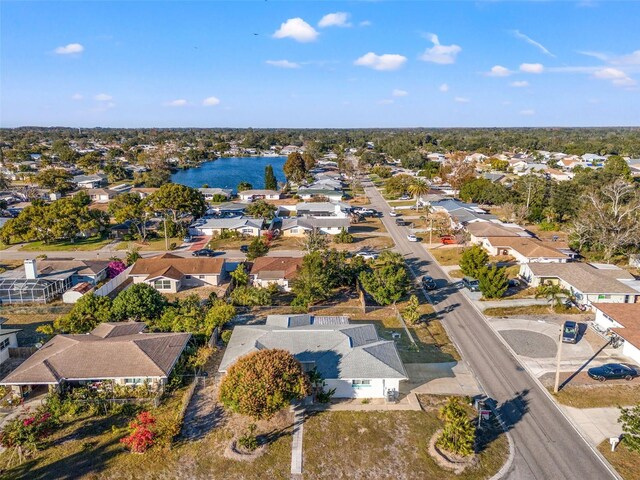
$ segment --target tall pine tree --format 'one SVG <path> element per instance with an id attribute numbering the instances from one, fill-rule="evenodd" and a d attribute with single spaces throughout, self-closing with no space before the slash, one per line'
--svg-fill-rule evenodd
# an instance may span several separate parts
<path id="1" fill-rule="evenodd" d="M 265 189 L 272 190 L 277 190 L 277 180 L 274 173 L 272 165 L 268 164 L 265 168 L 264 179 L 265 185 Z"/>

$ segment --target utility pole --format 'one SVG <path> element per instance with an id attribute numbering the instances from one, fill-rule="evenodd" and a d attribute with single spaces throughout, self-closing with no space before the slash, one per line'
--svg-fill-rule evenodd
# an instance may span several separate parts
<path id="1" fill-rule="evenodd" d="M 167 234 L 167 224 L 166 215 L 165 213 L 164 222 L 164 227 L 165 245 L 165 250 L 168 251 L 169 249 L 169 245 L 168 241 L 169 241 Z"/>
<path id="2" fill-rule="evenodd" d="M 431 248 L 432 240 L 433 222 L 433 218 L 430 218 L 430 226 L 429 235 L 430 233 L 429 242 Z"/>
<path id="3" fill-rule="evenodd" d="M 561 327 L 559 338 L 559 342 L 557 358 L 557 362 L 556 373 L 555 378 L 554 393 L 558 393 L 559 389 L 560 369 L 562 346 L 563 342 L 562 341 L 563 331 Z"/>

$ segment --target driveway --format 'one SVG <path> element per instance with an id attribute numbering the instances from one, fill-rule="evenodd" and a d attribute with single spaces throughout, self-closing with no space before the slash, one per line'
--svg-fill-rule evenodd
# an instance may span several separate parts
<path id="1" fill-rule="evenodd" d="M 442 363 L 434 363 L 404 364 L 409 377 L 408 381 L 401 383 L 401 392 L 405 393 L 447 395 L 463 395 L 474 396 L 482 393 L 474 376 L 463 362 L 446 362 Z"/>

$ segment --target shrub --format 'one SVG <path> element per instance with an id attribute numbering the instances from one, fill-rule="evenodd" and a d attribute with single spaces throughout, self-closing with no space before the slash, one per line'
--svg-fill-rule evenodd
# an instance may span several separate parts
<path id="1" fill-rule="evenodd" d="M 235 364 L 231 366 L 221 382 L 219 397 L 224 406 L 237 413 L 250 416 L 257 419 L 268 419 L 276 413 L 289 405 L 292 400 L 299 400 L 308 395 L 311 389 L 307 376 L 304 372 L 300 363 L 295 357 L 285 350 L 271 349 L 263 349 L 249 354 L 239 359 Z"/>
<path id="2" fill-rule="evenodd" d="M 221 338 L 223 342 L 225 345 L 228 344 L 232 335 L 232 330 L 224 330 L 221 335 Z"/>
<path id="3" fill-rule="evenodd" d="M 463 406 L 457 397 L 449 397 L 447 402 L 439 411 L 440 418 L 444 421 L 444 426 L 442 434 L 435 445 L 455 454 L 466 456 L 474 453 L 474 446 L 476 434 L 475 428 Z"/>
<path id="4" fill-rule="evenodd" d="M 479 288 L 485 298 L 492 299 L 501 298 L 507 290 L 509 280 L 504 267 L 500 268 L 495 265 L 491 267 L 483 267 L 478 273 Z"/>
<path id="5" fill-rule="evenodd" d="M 476 277 L 481 269 L 484 268 L 488 260 L 488 255 L 484 249 L 479 245 L 475 245 L 464 250 L 460 262 L 460 268 L 464 274 L 472 277 Z"/>
<path id="6" fill-rule="evenodd" d="M 59 425 L 56 417 L 45 407 L 39 407 L 33 414 L 29 414 L 25 417 L 17 417 L 6 423 L 0 435 L 0 445 L 6 448 L 12 448 L 18 451 L 19 455 L 31 453 L 44 447 L 45 441 Z"/>
<path id="7" fill-rule="evenodd" d="M 257 438 L 255 434 L 257 427 L 255 423 L 251 423 L 248 427 L 246 432 L 241 436 L 237 439 L 237 444 L 244 449 L 251 452 L 257 449 L 259 447 Z"/>
<path id="8" fill-rule="evenodd" d="M 340 244 L 348 244 L 353 243 L 354 239 L 353 235 L 351 234 L 343 227 L 340 232 L 334 236 L 334 242 Z"/>
<path id="9" fill-rule="evenodd" d="M 121 439 L 120 442 L 127 446 L 133 453 L 143 453 L 154 444 L 155 433 L 149 428 L 155 424 L 155 419 L 148 411 L 144 411 L 137 415 L 136 419 L 130 422 L 129 426 L 131 433 L 127 436 Z"/>
<path id="10" fill-rule="evenodd" d="M 125 270 L 127 268 L 126 266 L 122 261 L 118 260 L 114 260 L 109 263 L 107 267 L 107 275 L 110 279 L 115 277 Z"/>

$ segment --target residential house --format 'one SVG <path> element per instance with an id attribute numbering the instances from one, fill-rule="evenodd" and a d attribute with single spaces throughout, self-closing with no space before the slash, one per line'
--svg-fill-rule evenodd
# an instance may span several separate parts
<path id="1" fill-rule="evenodd" d="M 295 205 L 295 215 L 305 215 L 317 217 L 328 217 L 332 216 L 339 217 L 346 217 L 351 207 L 350 205 L 342 202 L 338 202 L 334 203 L 330 202 L 302 202 Z"/>
<path id="2" fill-rule="evenodd" d="M 496 221 L 498 216 L 488 213 L 476 204 L 472 203 L 467 203 L 453 199 L 444 199 L 431 202 L 431 206 L 435 212 L 441 211 L 445 212 L 449 215 L 452 228 L 460 228 L 470 223 Z"/>
<path id="3" fill-rule="evenodd" d="M 280 152 L 281 155 L 288 155 L 295 152 L 302 152 L 302 148 L 294 145 L 287 145 L 282 148 Z"/>
<path id="4" fill-rule="evenodd" d="M 474 222 L 466 225 L 465 228 L 470 235 L 470 244 L 483 244 L 483 240 L 484 240 L 490 237 L 530 237 L 531 235 L 524 229 L 514 224 L 505 224 L 501 222 Z"/>
<path id="5" fill-rule="evenodd" d="M 532 263 L 522 264 L 520 268 L 520 276 L 533 287 L 548 283 L 556 283 L 571 293 L 579 304 L 591 307 L 592 303 L 629 303 L 640 302 L 640 283 L 628 272 L 613 265 L 570 262 L 568 263 Z"/>
<path id="6" fill-rule="evenodd" d="M 629 304 L 613 303 L 596 303 L 592 305 L 596 313 L 595 319 L 595 323 L 603 329 L 611 330 L 624 340 L 622 347 L 622 354 L 628 357 L 637 364 L 640 364 L 640 303 Z"/>
<path id="7" fill-rule="evenodd" d="M 28 259 L 24 261 L 24 267 L 6 271 L 0 275 L 0 304 L 31 303 L 48 303 L 79 283 L 85 282 L 95 285 L 106 278 L 109 261 L 77 260 L 62 258 L 44 260 Z"/>
<path id="8" fill-rule="evenodd" d="M 184 288 L 219 285 L 224 277 L 225 260 L 221 258 L 201 257 L 182 257 L 169 253 L 165 253 L 154 257 L 138 259 L 129 273 L 129 277 L 133 279 L 134 284 L 145 283 L 162 292 L 175 293 Z"/>
<path id="9" fill-rule="evenodd" d="M 3 379 L 0 385 L 8 386 L 21 395 L 38 386 L 54 386 L 59 389 L 108 380 L 112 381 L 116 384 L 133 386 L 147 383 L 153 388 L 162 389 L 191 337 L 191 333 L 143 333 L 147 324 L 140 322 L 101 323 L 88 334 L 61 334 L 55 336 Z"/>
<path id="10" fill-rule="evenodd" d="M 559 181 L 567 181 L 572 179 L 573 175 L 569 173 L 556 169 L 552 168 L 547 168 L 544 172 L 547 177 L 554 180 Z"/>
<path id="11" fill-rule="evenodd" d="M 208 219 L 201 225 L 192 225 L 189 229 L 190 235 L 197 235 L 216 236 L 226 231 L 234 231 L 241 235 L 254 236 L 260 236 L 264 224 L 264 220 L 260 218 L 242 217 L 224 218 L 216 218 Z"/>
<path id="12" fill-rule="evenodd" d="M 325 234 L 334 235 L 340 233 L 343 229 L 349 232 L 350 224 L 350 219 L 346 217 L 323 217 L 301 216 L 302 217 L 283 218 L 279 227 L 283 236 L 302 236 L 308 232 L 315 230 Z"/>
<path id="13" fill-rule="evenodd" d="M 77 175 L 72 178 L 71 182 L 75 184 L 78 188 L 93 189 L 101 187 L 107 184 L 107 175 L 92 174 L 94 175 Z"/>
<path id="14" fill-rule="evenodd" d="M 297 277 L 298 273 L 302 266 L 303 261 L 303 257 L 259 257 L 254 260 L 249 273 L 250 281 L 255 287 L 267 287 L 272 284 L 276 284 L 283 290 L 288 292 L 291 291 L 291 282 Z"/>
<path id="15" fill-rule="evenodd" d="M 331 202 L 340 202 L 344 195 L 342 190 L 324 189 L 318 189 L 306 187 L 299 187 L 296 194 L 304 200 L 309 200 L 315 198 L 322 198 L 326 199 Z"/>
<path id="16" fill-rule="evenodd" d="M 281 194 L 274 190 L 259 190 L 254 189 L 250 190 L 246 190 L 238 193 L 239 200 L 251 202 L 258 199 L 277 200 L 281 198 Z"/>
<path id="17" fill-rule="evenodd" d="M 197 188 L 203 194 L 205 201 L 212 201 L 215 196 L 224 196 L 227 200 L 230 199 L 234 191 L 230 189 L 218 188 Z"/>
<path id="18" fill-rule="evenodd" d="M 118 195 L 118 192 L 110 189 L 98 188 L 89 188 L 84 190 L 90 198 L 92 202 L 97 203 L 107 203 L 113 199 Z"/>
<path id="19" fill-rule="evenodd" d="M 130 190 L 130 191 L 139 195 L 143 199 L 154 193 L 158 190 L 158 188 L 146 187 L 135 187 Z"/>
<path id="20" fill-rule="evenodd" d="M 355 324 L 349 323 L 348 317 L 329 317 L 305 315 L 268 315 L 265 325 L 239 325 L 235 327 L 219 368 L 220 372 L 225 373 L 240 358 L 252 352 L 264 349 L 283 349 L 288 351 L 300 361 L 305 371 L 316 370 L 324 380 L 326 390 L 335 389 L 334 398 L 384 398 L 400 391 L 400 382 L 409 378 L 393 341 L 381 340 L 378 336 L 374 325 L 362 323 Z"/>
<path id="21" fill-rule="evenodd" d="M 0 318 L 0 365 L 1 365 L 10 358 L 9 348 L 18 348 L 17 333 L 21 331 L 21 329 L 14 329 L 4 328 L 2 325 L 8 320 L 5 318 Z"/>
<path id="22" fill-rule="evenodd" d="M 494 256 L 499 255 L 506 255 L 514 257 L 519 264 L 532 263 L 564 263 L 570 260 L 569 256 L 558 249 L 546 244 L 538 239 L 516 236 L 491 236 L 483 238 L 481 243 L 490 255 Z"/>

